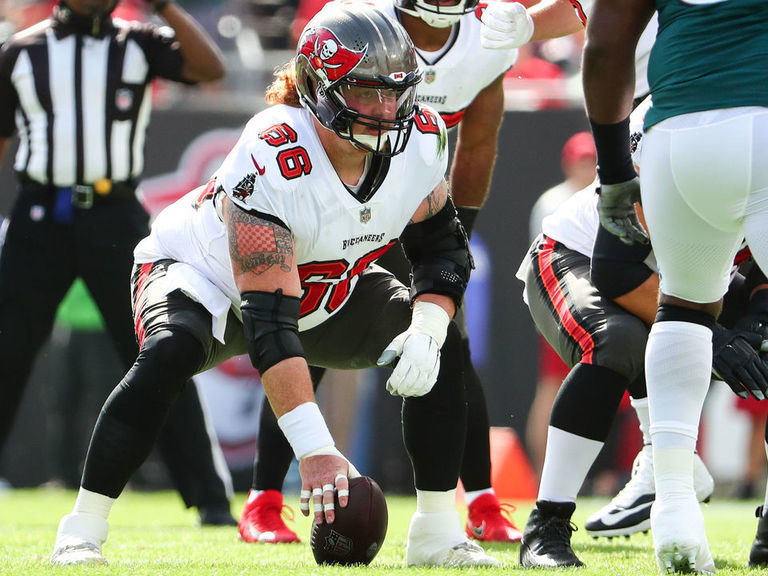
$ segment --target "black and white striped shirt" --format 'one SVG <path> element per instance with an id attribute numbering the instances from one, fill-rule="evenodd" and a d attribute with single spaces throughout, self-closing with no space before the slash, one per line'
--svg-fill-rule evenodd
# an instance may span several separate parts
<path id="1" fill-rule="evenodd" d="M 55 10 L 51 18 L 15 35 L 4 45 L 0 54 L 0 137 L 10 137 L 18 130 L 20 141 L 13 167 L 20 179 L 61 187 L 93 183 L 103 178 L 118 182 L 137 180 L 143 170 L 145 135 L 151 109 L 150 87 L 153 79 L 157 76 L 180 82 L 183 58 L 178 45 L 167 31 L 151 24 L 116 20 L 104 22 L 100 35 L 94 36 L 88 28 L 65 11 Z"/>

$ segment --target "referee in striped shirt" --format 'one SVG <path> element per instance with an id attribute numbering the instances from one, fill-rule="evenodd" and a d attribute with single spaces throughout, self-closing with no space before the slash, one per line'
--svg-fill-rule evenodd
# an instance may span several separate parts
<path id="1" fill-rule="evenodd" d="M 183 8 L 168 0 L 155 0 L 149 3 L 170 27 L 110 18 L 119 0 L 60 0 L 50 18 L 9 38 L 0 52 L 0 160 L 5 156 L 11 137 L 18 131 L 19 144 L 13 167 L 20 186 L 0 259 L 0 450 L 8 438 L 35 357 L 51 331 L 57 307 L 77 276 L 82 277 L 102 314 L 107 330 L 127 370 L 138 354 L 133 326 L 129 283 L 135 245 L 148 233 L 148 216 L 134 194 L 144 166 L 145 133 L 150 117 L 151 80 L 158 77 L 189 84 L 220 79 L 224 74 L 223 58 L 212 40 Z M 187 506 L 197 506 L 203 524 L 235 524 L 230 512 L 231 482 L 217 443 L 210 438 L 195 385 L 187 385 L 158 442 L 171 476 Z M 116 437 L 115 451 L 123 445 Z"/>

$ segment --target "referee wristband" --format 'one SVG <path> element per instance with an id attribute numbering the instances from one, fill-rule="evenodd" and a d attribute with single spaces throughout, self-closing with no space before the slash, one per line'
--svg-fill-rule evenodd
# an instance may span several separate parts
<path id="1" fill-rule="evenodd" d="M 317 404 L 313 402 L 306 402 L 284 414 L 278 419 L 278 423 L 283 433 L 289 442 L 298 460 L 321 448 L 333 447 L 335 444 Z"/>
<path id="2" fill-rule="evenodd" d="M 153 6 L 155 13 L 159 14 L 170 4 L 174 2 L 174 0 L 158 0 Z"/>

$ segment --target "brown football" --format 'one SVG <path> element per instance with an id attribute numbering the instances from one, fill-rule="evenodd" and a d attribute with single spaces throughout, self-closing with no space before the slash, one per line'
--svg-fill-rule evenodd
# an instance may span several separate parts
<path id="1" fill-rule="evenodd" d="M 338 501 L 339 496 L 335 495 L 336 515 L 335 521 L 331 524 L 313 521 L 310 539 L 310 544 L 317 564 L 353 565 L 358 564 L 370 564 L 381 548 L 385 538 L 388 522 L 388 512 L 385 497 L 379 485 L 370 477 L 362 476 L 350 479 L 349 484 L 350 494 L 347 508 L 340 508 Z"/>

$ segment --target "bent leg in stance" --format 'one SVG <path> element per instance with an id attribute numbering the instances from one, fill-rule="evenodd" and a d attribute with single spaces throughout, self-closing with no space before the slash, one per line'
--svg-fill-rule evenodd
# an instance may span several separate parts
<path id="1" fill-rule="evenodd" d="M 61 520 L 51 561 L 55 565 L 86 563 L 105 563 L 100 547 L 107 538 L 108 525 L 107 519 L 113 503 L 120 494 L 131 476 L 150 453 L 171 406 L 185 384 L 202 366 L 204 359 L 203 346 L 194 336 L 182 329 L 171 328 L 156 332 L 147 338 L 135 364 L 108 398 L 96 423 L 86 459 L 81 487 L 73 511 Z"/>
<path id="2" fill-rule="evenodd" d="M 461 337 L 454 323 L 449 326 L 445 343 L 441 352 L 441 364 L 437 382 L 426 396 L 406 398 L 403 402 L 402 414 L 404 442 L 413 466 L 417 500 L 417 509 L 411 520 L 406 551 L 406 564 L 411 565 L 437 565 L 450 567 L 473 566 L 498 566 L 498 561 L 486 555 L 480 547 L 470 541 L 462 529 L 459 516 L 455 509 L 455 491 L 463 457 L 467 411 L 464 392 L 463 373 L 463 356 L 461 352 Z"/>

